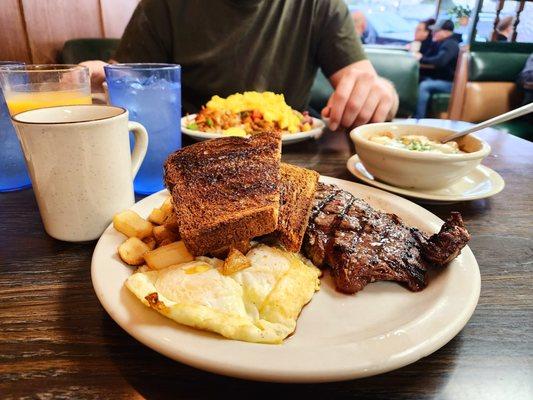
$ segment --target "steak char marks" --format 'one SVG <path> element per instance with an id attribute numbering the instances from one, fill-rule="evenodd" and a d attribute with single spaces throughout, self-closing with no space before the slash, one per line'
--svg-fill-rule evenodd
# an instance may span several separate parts
<path id="1" fill-rule="evenodd" d="M 458 213 L 453 213 L 439 233 L 429 238 L 417 229 L 406 226 L 396 215 L 384 213 L 373 209 L 370 205 L 333 185 L 319 183 L 303 246 L 304 251 L 314 264 L 323 268 L 329 265 L 336 288 L 341 292 L 350 294 L 362 290 L 368 283 L 380 280 L 390 280 L 400 282 L 412 291 L 422 290 L 427 284 L 427 271 L 430 266 L 445 264 L 457 256 L 470 237 Z"/>

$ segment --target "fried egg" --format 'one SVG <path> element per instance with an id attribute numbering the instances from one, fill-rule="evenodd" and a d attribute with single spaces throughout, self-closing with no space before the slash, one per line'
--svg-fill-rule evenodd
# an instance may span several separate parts
<path id="1" fill-rule="evenodd" d="M 297 319 L 302 309 L 311 299 L 315 291 L 319 290 L 319 282 L 320 270 L 296 254 L 264 245 L 257 245 L 246 254 L 252 266 L 228 275 L 223 275 L 219 272 L 220 260 L 203 257 L 198 257 L 194 261 L 157 270 L 141 268 L 127 279 L 125 286 L 147 306 L 175 321 L 188 326 L 217 333 L 227 338 L 258 343 L 280 343 L 295 330 Z"/>

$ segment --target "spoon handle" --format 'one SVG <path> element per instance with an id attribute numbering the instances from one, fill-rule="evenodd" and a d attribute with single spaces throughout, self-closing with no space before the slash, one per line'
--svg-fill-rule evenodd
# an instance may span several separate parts
<path id="1" fill-rule="evenodd" d="M 507 121 L 527 114 L 533 112 L 533 103 L 531 103 L 497 116 L 475 125 L 467 129 L 448 136 L 442 139 L 440 143 L 445 143 L 454 139 L 499 123 Z"/>

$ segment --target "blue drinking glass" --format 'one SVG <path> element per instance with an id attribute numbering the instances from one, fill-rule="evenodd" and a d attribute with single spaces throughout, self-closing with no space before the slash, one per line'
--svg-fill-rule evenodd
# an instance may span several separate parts
<path id="1" fill-rule="evenodd" d="M 169 154 L 176 150 L 181 148 L 181 66 L 174 64 L 144 64 L 116 64 L 105 66 L 105 71 L 110 103 L 127 109 L 131 120 L 141 123 L 147 130 L 149 137 L 148 149 L 144 160 L 134 181 L 134 189 L 137 194 L 151 194 L 164 188 L 163 177 L 163 164 Z"/>
<path id="2" fill-rule="evenodd" d="M 31 182 L 27 170 L 22 150 L 12 123 L 3 93 L 0 86 L 0 192 L 6 192 L 19 190 L 31 187 Z M 8 69 L 25 67 L 23 62 L 12 62 L 0 61 L 0 69 Z"/>

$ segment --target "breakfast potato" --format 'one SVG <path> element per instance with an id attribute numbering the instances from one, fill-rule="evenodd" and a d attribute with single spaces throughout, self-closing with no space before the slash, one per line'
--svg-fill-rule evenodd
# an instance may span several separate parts
<path id="1" fill-rule="evenodd" d="M 189 253 L 183 241 L 177 241 L 157 248 L 144 254 L 144 258 L 148 266 L 152 269 L 160 269 L 165 268 L 171 265 L 187 262 L 194 260 L 194 256 Z"/>
<path id="2" fill-rule="evenodd" d="M 153 250 L 157 245 L 157 242 L 154 236 L 149 236 L 141 240 L 148 245 L 149 249 L 149 250 Z"/>
<path id="3" fill-rule="evenodd" d="M 152 234 L 152 224 L 141 217 L 135 212 L 130 210 L 127 210 L 115 215 L 113 219 L 113 225 L 116 230 L 124 234 L 129 237 L 136 237 L 142 239 Z"/>
<path id="4" fill-rule="evenodd" d="M 149 221 L 157 225 L 162 225 L 164 222 L 167 216 L 162 210 L 158 208 L 154 208 L 150 214 L 148 218 Z"/>
<path id="5" fill-rule="evenodd" d="M 165 200 L 160 209 L 164 214 L 168 216 L 170 214 L 174 212 L 173 204 L 172 203 L 171 196 L 168 196 Z"/>
<path id="6" fill-rule="evenodd" d="M 124 242 L 119 246 L 118 251 L 120 258 L 125 262 L 130 265 L 136 266 L 144 263 L 144 254 L 150 251 L 149 245 L 145 243 L 137 237 L 130 237 Z"/>
<path id="7" fill-rule="evenodd" d="M 165 226 L 157 226 L 153 228 L 153 234 L 158 244 L 168 239 L 171 243 L 172 242 L 179 240 L 179 235 L 178 235 L 171 231 L 165 228 Z"/>
<path id="8" fill-rule="evenodd" d="M 228 255 L 220 269 L 220 273 L 223 275 L 230 275 L 243 269 L 250 267 L 251 262 L 245 255 L 235 248 L 231 248 Z"/>
<path id="9" fill-rule="evenodd" d="M 164 225 L 166 229 L 179 235 L 179 222 L 177 216 L 173 211 L 171 214 L 169 214 L 164 223 Z"/>

